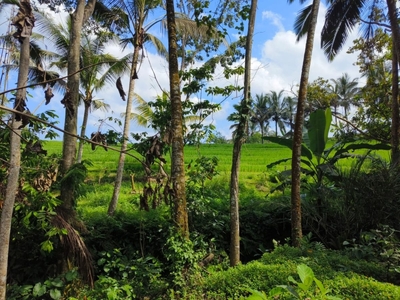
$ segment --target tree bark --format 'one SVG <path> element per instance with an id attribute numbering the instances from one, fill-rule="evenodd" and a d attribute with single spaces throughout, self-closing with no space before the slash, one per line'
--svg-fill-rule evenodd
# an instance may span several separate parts
<path id="1" fill-rule="evenodd" d="M 399 71 L 398 64 L 398 57 L 396 53 L 393 48 L 392 59 L 392 113 L 391 136 L 391 165 L 397 167 L 399 166 L 400 153 L 399 144 L 399 128 L 400 124 L 399 115 L 400 114 L 399 107 L 399 88 L 398 86 L 399 82 L 398 69 Z"/>
<path id="2" fill-rule="evenodd" d="M 400 61 L 400 28 L 398 22 L 396 3 L 398 1 L 391 0 L 387 0 L 388 11 L 392 34 L 392 44 L 393 42 L 392 51 L 392 113 L 391 136 L 391 162 L 392 166 L 398 166 L 400 157 L 399 140 L 400 125 L 399 114 L 399 93 L 398 82 L 399 84 L 398 72 Z"/>
<path id="3" fill-rule="evenodd" d="M 21 159 L 21 140 L 20 136 L 21 132 L 20 126 L 22 123 L 15 113 L 12 120 L 12 131 L 10 135 L 10 158 L 6 192 L 0 222 L 0 299 L 6 299 L 6 289 L 7 277 L 8 259 L 10 240 L 10 236 L 13 212 L 16 194 L 18 193 L 19 183 L 19 178 Z M 21 43 L 18 79 L 17 88 L 26 86 L 29 68 L 30 52 L 30 31 L 25 37 L 22 32 L 19 38 Z M 19 13 L 23 14 L 25 18 L 25 24 L 21 27 L 26 28 L 26 19 L 29 19 L 33 28 L 34 20 L 29 0 L 20 0 L 21 7 Z M 25 105 L 20 106 L 20 103 L 25 103 L 26 95 L 26 89 L 22 88 L 17 91 L 15 99 L 15 106 L 17 110 L 22 110 Z"/>
<path id="4" fill-rule="evenodd" d="M 245 140 L 245 136 L 247 132 L 249 111 L 251 95 L 250 90 L 251 61 L 253 38 L 257 6 L 257 0 L 252 0 L 251 3 L 250 14 L 248 24 L 248 30 L 246 44 L 245 63 L 244 86 L 244 93 L 241 108 L 241 117 L 239 122 L 238 129 L 234 142 L 232 157 L 231 179 L 230 186 L 230 229 L 231 233 L 230 240 L 230 265 L 235 266 L 240 263 L 240 233 L 239 210 L 239 176 L 241 149 Z"/>
<path id="5" fill-rule="evenodd" d="M 299 248 L 302 238 L 302 222 L 301 201 L 300 192 L 301 184 L 300 180 L 301 174 L 301 156 L 302 134 L 304 122 L 305 100 L 306 102 L 308 79 L 311 62 L 314 38 L 319 8 L 320 0 L 314 0 L 312 9 L 310 26 L 308 31 L 304 55 L 300 83 L 298 100 L 293 139 L 292 162 L 292 175 L 291 198 L 291 228 L 292 232 L 291 236 L 292 240 L 292 245 Z"/>
<path id="6" fill-rule="evenodd" d="M 89 115 L 90 105 L 91 102 L 87 99 L 85 100 L 90 102 L 87 103 L 86 101 L 84 104 L 85 108 L 84 109 L 84 114 L 82 122 L 80 137 L 85 138 L 86 133 L 86 129 Z M 83 150 L 84 142 L 81 138 L 81 140 L 79 140 L 78 154 L 77 159 L 77 163 L 81 163 L 82 162 Z"/>
<path id="7" fill-rule="evenodd" d="M 142 9 L 136 17 L 136 24 L 134 24 L 135 31 L 134 50 L 131 68 L 129 86 L 127 102 L 125 115 L 123 135 L 123 139 L 119 158 L 117 171 L 112 198 L 109 205 L 108 210 L 108 215 L 112 216 L 116 209 L 122 183 L 124 169 L 124 165 L 128 142 L 130 129 L 132 108 L 133 101 L 134 97 L 135 81 L 137 79 L 137 74 L 136 72 L 139 60 L 139 56 L 141 47 L 143 41 L 139 40 L 142 36 L 138 33 L 142 31 L 144 20 L 145 13 Z"/>
<path id="8" fill-rule="evenodd" d="M 181 100 L 179 71 L 178 58 L 177 35 L 175 17 L 174 0 L 167 0 L 166 3 L 168 35 L 169 65 L 170 90 L 171 108 L 172 153 L 171 172 L 171 178 L 173 194 L 172 195 L 174 210 L 174 221 L 179 233 L 183 236 L 189 238 L 188 216 L 186 200 L 185 178 L 184 159 L 183 121 L 183 113 Z"/>
<path id="9" fill-rule="evenodd" d="M 140 47 L 135 46 L 130 75 L 130 80 L 128 94 L 125 116 L 123 134 L 123 138 L 118 164 L 117 171 L 112 198 L 109 205 L 108 210 L 108 215 L 112 216 L 116 209 L 122 183 L 124 169 L 124 165 L 128 143 L 130 129 L 131 119 L 132 105 L 134 97 L 135 81 L 135 76 L 138 63 Z"/>
<path id="10" fill-rule="evenodd" d="M 81 35 L 83 25 L 89 18 L 93 12 L 96 0 L 89 0 L 86 4 L 86 0 L 79 0 L 75 10 L 71 15 L 71 20 L 72 22 L 70 36 L 70 45 L 68 53 L 68 76 L 67 89 L 69 105 L 66 104 L 64 130 L 74 135 L 63 134 L 63 147 L 61 169 L 64 174 L 68 171 L 75 161 L 76 154 L 78 106 L 79 100 L 79 92 L 80 76 L 79 72 L 80 66 L 80 57 Z M 69 184 L 62 183 L 60 188 L 61 192 L 61 201 L 62 199 L 61 209 L 67 219 L 74 218 L 74 191 L 67 185 Z"/>

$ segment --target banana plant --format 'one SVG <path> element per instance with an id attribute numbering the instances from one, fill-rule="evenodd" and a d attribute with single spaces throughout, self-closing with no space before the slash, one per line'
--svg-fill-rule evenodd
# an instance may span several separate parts
<path id="1" fill-rule="evenodd" d="M 327 178 L 333 181 L 339 177 L 338 169 L 336 164 L 339 159 L 352 157 L 355 158 L 364 157 L 374 150 L 391 150 L 390 145 L 382 143 L 362 143 L 355 141 L 351 142 L 339 141 L 328 149 L 327 146 L 332 117 L 331 108 L 317 110 L 311 113 L 306 131 L 304 134 L 301 155 L 301 161 L 302 165 L 301 169 L 303 174 L 313 179 L 318 187 L 322 187 L 324 178 Z M 285 146 L 292 149 L 292 140 L 276 137 L 264 137 L 265 140 Z M 283 179 L 278 186 L 273 191 L 280 189 L 290 183 L 290 178 L 291 170 L 286 170 L 281 172 L 279 177 Z M 273 162 L 266 167 L 271 168 L 280 164 L 288 162 L 292 158 L 286 158 Z M 353 152 L 360 149 L 368 150 L 367 154 L 361 155 Z"/>

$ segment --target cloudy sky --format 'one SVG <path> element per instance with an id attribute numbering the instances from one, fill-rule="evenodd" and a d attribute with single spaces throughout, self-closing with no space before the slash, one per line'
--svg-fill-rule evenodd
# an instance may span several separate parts
<path id="1" fill-rule="evenodd" d="M 290 89 L 299 82 L 305 43 L 305 38 L 298 43 L 292 29 L 297 12 L 302 8 L 297 2 L 291 5 L 284 1 L 264 1 L 259 1 L 253 49 L 252 68 L 252 95 L 284 90 L 290 93 Z M 337 78 L 347 72 L 351 78 L 359 77 L 358 68 L 353 65 L 357 55 L 345 53 L 359 32 L 354 32 L 349 38 L 347 44 L 333 62 L 328 62 L 320 47 L 320 39 L 319 35 L 324 21 L 325 6 L 321 3 L 317 32 L 314 48 L 310 76 L 310 81 L 322 77 L 326 79 Z M 161 94 L 160 86 L 168 90 L 168 65 L 162 58 L 155 54 L 154 49 L 148 48 L 144 59 L 140 67 L 139 76 L 135 86 L 135 92 L 148 101 L 154 100 L 157 94 Z M 91 113 L 87 134 L 97 130 L 100 124 L 99 120 L 111 116 L 120 118 L 120 114 L 125 111 L 125 103 L 121 99 L 114 85 L 110 85 L 95 96 L 111 105 L 111 112 L 95 111 Z M 241 95 L 236 94 L 221 103 L 222 109 L 208 118 L 207 123 L 213 123 L 224 136 L 230 138 L 231 134 L 229 128 L 232 124 L 226 120 L 227 116 L 233 112 L 232 105 L 240 100 Z M 38 89 L 32 92 L 34 99 L 28 99 L 28 105 L 31 111 L 39 112 L 50 109 L 55 110 L 60 117 L 60 125 L 64 119 L 63 106 L 59 103 L 63 95 L 56 95 L 47 107 L 43 102 L 43 91 Z M 122 55 L 131 50 L 127 49 L 123 54 L 117 45 L 111 45 L 106 49 L 113 55 Z M 122 131 L 115 123 L 102 124 L 101 131 L 112 129 Z M 198 99 L 206 99 L 219 104 L 223 100 L 217 97 L 213 98 L 201 93 Z M 213 84 L 227 84 L 225 80 L 218 73 L 214 79 Z M 241 85 L 244 79 L 240 77 L 231 78 L 228 83 Z M 141 132 L 147 130 L 132 123 L 131 132 Z M 128 90 L 128 76 L 124 76 L 122 80 L 125 90 Z M 6 22 L 0 25 L 1 35 L 6 31 Z M 155 29 L 153 33 L 165 39 L 160 32 Z M 237 37 L 233 35 L 228 38 L 234 42 Z M 8 88 L 12 88 L 14 84 L 11 80 Z M 80 114 L 84 113 L 82 108 Z"/>

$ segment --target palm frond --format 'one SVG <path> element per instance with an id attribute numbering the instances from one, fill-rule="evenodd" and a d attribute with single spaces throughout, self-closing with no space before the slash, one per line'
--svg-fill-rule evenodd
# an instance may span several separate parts
<path id="1" fill-rule="evenodd" d="M 349 33 L 356 25 L 359 21 L 361 11 L 365 4 L 365 0 L 334 0 L 331 4 L 327 11 L 324 24 L 321 35 L 321 46 L 323 49 L 329 60 L 332 60 L 341 49 L 346 41 Z"/>
<path id="2" fill-rule="evenodd" d="M 306 7 L 299 12 L 296 18 L 294 26 L 294 30 L 296 34 L 297 38 L 297 42 L 298 41 L 303 37 L 307 35 L 310 24 L 311 18 L 311 14 L 313 5 L 311 4 Z"/>

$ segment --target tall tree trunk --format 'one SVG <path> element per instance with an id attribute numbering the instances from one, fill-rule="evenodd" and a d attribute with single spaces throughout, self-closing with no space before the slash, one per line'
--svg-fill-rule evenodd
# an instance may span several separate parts
<path id="1" fill-rule="evenodd" d="M 12 121 L 12 131 L 10 135 L 10 158 L 6 191 L 0 222 L 0 299 L 6 299 L 6 289 L 7 277 L 8 259 L 12 218 L 15 199 L 19 186 L 19 178 L 21 159 L 21 140 L 20 136 L 21 132 L 20 126 L 22 123 L 19 116 L 14 114 Z M 24 17 L 19 24 L 15 24 L 20 35 L 19 39 L 21 43 L 18 79 L 17 86 L 18 88 L 26 86 L 29 68 L 30 52 L 30 38 L 31 30 L 34 24 L 34 18 L 32 14 L 31 4 L 29 0 L 21 0 L 20 3 L 21 6 L 19 11 Z M 26 89 L 19 89 L 16 94 L 14 107 L 18 110 L 23 111 L 25 107 Z"/>
<path id="2" fill-rule="evenodd" d="M 240 233 L 239 210 L 239 177 L 240 163 L 241 149 L 245 139 L 245 135 L 247 131 L 250 102 L 251 101 L 250 84 L 251 61 L 253 38 L 254 28 L 257 6 L 257 0 L 252 0 L 251 3 L 250 14 L 248 22 L 248 29 L 246 43 L 245 63 L 244 86 L 244 93 L 242 102 L 240 115 L 241 115 L 236 136 L 234 142 L 232 157 L 231 179 L 230 186 L 230 229 L 231 233 L 230 240 L 230 265 L 235 266 L 240 263 Z"/>
<path id="3" fill-rule="evenodd" d="M 179 72 L 178 57 L 177 36 L 175 18 L 174 0 L 167 0 L 166 2 L 168 37 L 169 63 L 170 94 L 171 104 L 171 113 L 172 149 L 171 176 L 173 195 L 172 195 L 174 210 L 174 221 L 180 234 L 185 237 L 189 238 L 189 231 L 186 198 L 185 180 L 184 157 L 183 123 L 183 113 L 181 99 Z"/>
<path id="4" fill-rule="evenodd" d="M 68 77 L 66 97 L 64 99 L 66 103 L 64 131 L 75 135 L 64 134 L 63 139 L 62 165 L 61 163 L 62 172 L 65 174 L 75 162 L 77 137 L 76 139 L 77 129 L 78 105 L 79 100 L 80 68 L 80 56 L 81 34 L 83 25 L 89 18 L 93 12 L 96 0 L 89 0 L 86 4 L 86 0 L 78 0 L 75 11 L 71 15 L 72 22 L 70 36 L 70 45 L 68 53 Z M 75 218 L 74 205 L 74 192 L 69 185 L 67 180 L 61 184 L 61 197 L 62 203 L 60 208 L 65 220 L 74 222 Z"/>
<path id="5" fill-rule="evenodd" d="M 400 153 L 399 144 L 399 128 L 400 124 L 399 115 L 400 111 L 399 110 L 399 88 L 398 86 L 399 82 L 398 69 L 399 71 L 398 62 L 398 57 L 394 49 L 392 51 L 392 113 L 391 136 L 391 165 L 397 167 L 399 166 Z M 395 47 L 393 40 L 393 47 Z M 394 40 L 393 34 L 392 39 Z"/>
<path id="6" fill-rule="evenodd" d="M 108 215 L 112 216 L 116 209 L 121 188 L 124 169 L 124 165 L 125 159 L 128 143 L 130 128 L 131 121 L 132 105 L 134 97 L 134 93 L 136 76 L 136 71 L 138 63 L 140 47 L 136 46 L 135 45 L 130 75 L 130 80 L 126 108 L 124 124 L 123 137 L 119 159 L 116 177 L 114 185 L 113 195 L 108 208 Z M 141 24 L 139 28 L 141 28 Z"/>
<path id="7" fill-rule="evenodd" d="M 306 101 L 309 73 L 311 62 L 314 38 L 320 2 L 320 0 L 314 0 L 312 9 L 310 26 L 308 31 L 304 55 L 300 83 L 298 100 L 293 140 L 292 161 L 292 175 L 291 198 L 291 225 L 292 235 L 291 233 L 293 247 L 294 246 L 299 248 L 302 237 L 302 217 L 300 192 L 301 184 L 300 180 L 301 174 L 301 155 L 302 133 L 304 122 L 305 101 Z"/>
<path id="8" fill-rule="evenodd" d="M 398 67 L 400 63 L 400 28 L 398 22 L 397 10 L 396 5 L 397 1 L 393 0 L 387 0 L 387 4 L 388 8 L 390 24 L 391 25 L 393 49 L 392 50 L 393 54 L 392 63 L 392 114 L 391 137 L 391 145 L 392 149 L 391 158 L 393 166 L 398 166 L 400 157 L 399 140 L 400 127 L 399 112 L 399 90 L 398 85 L 399 81 L 398 74 Z"/>
<path id="9" fill-rule="evenodd" d="M 89 102 L 85 102 L 84 105 L 84 114 L 82 122 L 80 137 L 83 138 L 84 138 L 86 134 L 86 130 L 88 119 L 89 114 L 90 106 L 91 101 L 85 100 Z M 83 154 L 83 150 L 84 142 L 83 140 L 79 140 L 78 154 L 77 159 L 77 163 L 81 163 Z"/>

